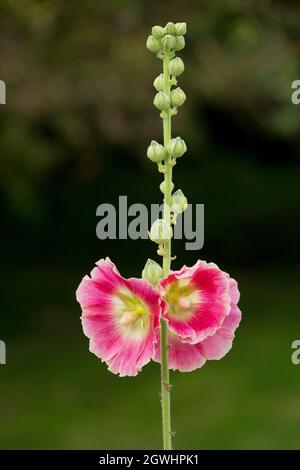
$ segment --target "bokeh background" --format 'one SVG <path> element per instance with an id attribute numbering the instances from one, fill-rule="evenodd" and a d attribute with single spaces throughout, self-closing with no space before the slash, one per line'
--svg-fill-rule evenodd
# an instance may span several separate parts
<path id="1" fill-rule="evenodd" d="M 221 361 L 211 361 L 204 368 L 188 374 L 172 373 L 173 429 L 178 431 L 174 443 L 176 448 L 219 449 L 283 449 L 300 448 L 300 368 L 291 363 L 291 342 L 300 337 L 299 299 L 300 109 L 291 103 L 291 82 L 300 78 L 300 6 L 298 1 L 244 0 L 159 1 L 133 0 L 71 1 L 51 0 L 2 0 L 0 6 L 1 79 L 7 83 L 7 104 L 0 107 L 1 301 L 0 338 L 7 343 L 7 365 L 0 367 L 0 449 L 69 449 L 160 448 L 159 365 L 149 364 L 138 377 L 121 379 L 107 372 L 105 365 L 88 352 L 88 342 L 81 330 L 75 292 L 81 277 L 90 271 L 97 260 L 109 254 L 124 276 L 139 276 L 147 258 L 155 258 L 155 248 L 150 241 L 101 241 L 96 238 L 96 207 L 103 202 L 117 204 L 119 195 L 128 195 L 128 202 L 160 202 L 160 175 L 144 155 L 151 139 L 161 140 L 161 122 L 154 107 L 152 82 L 162 66 L 144 47 L 152 25 L 175 21 L 188 21 L 187 47 L 181 54 L 187 68 L 179 83 L 189 97 L 174 121 L 174 135 L 181 135 L 188 144 L 188 153 L 175 168 L 175 185 L 187 194 L 190 203 L 205 203 L 205 243 L 201 252 L 184 252 L 184 241 L 174 241 L 175 267 L 193 263 L 199 258 L 212 260 L 239 280 L 243 318 L 232 351 Z"/>

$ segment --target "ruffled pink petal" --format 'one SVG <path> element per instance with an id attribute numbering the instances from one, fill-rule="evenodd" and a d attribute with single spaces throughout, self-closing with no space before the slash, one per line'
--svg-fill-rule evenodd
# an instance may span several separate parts
<path id="1" fill-rule="evenodd" d="M 117 354 L 112 358 L 107 361 L 108 366 L 108 370 L 116 374 L 118 374 L 122 377 L 127 376 L 135 376 L 141 371 L 142 367 L 150 361 L 150 359 L 154 357 L 155 351 L 155 345 L 156 339 L 154 334 L 151 342 L 149 340 L 142 342 L 129 342 L 122 346 L 122 351 L 118 354 Z"/>
<path id="2" fill-rule="evenodd" d="M 128 285 L 126 280 L 122 278 L 114 264 L 110 261 L 109 257 L 104 260 L 101 260 L 96 263 L 97 266 L 91 271 L 91 277 L 85 276 L 82 280 L 76 292 L 76 298 L 77 300 L 83 308 L 95 305 L 103 305 L 103 303 L 108 301 L 107 295 L 112 294 L 117 288 L 124 287 Z"/>
<path id="3" fill-rule="evenodd" d="M 232 305 L 233 304 L 238 304 L 240 297 L 240 293 L 238 287 L 237 281 L 232 278 L 229 278 L 229 288 L 231 300 Z"/>
<path id="4" fill-rule="evenodd" d="M 112 320 L 112 316 L 108 315 L 96 316 L 92 317 L 85 315 L 82 319 L 82 325 L 84 333 L 90 340 L 90 351 L 105 362 L 109 360 L 122 351 L 124 341 L 114 322 Z"/>
<path id="5" fill-rule="evenodd" d="M 178 370 L 181 372 L 190 372 L 197 369 L 202 367 L 205 363 L 206 359 L 199 343 L 194 345 L 182 342 L 180 337 L 170 334 L 169 339 L 168 360 L 169 368 L 173 370 Z M 156 353 L 154 359 L 157 362 L 161 363 L 161 355 L 159 337 L 158 342 L 156 348 Z"/>
<path id="6" fill-rule="evenodd" d="M 96 283 L 102 283 L 104 280 L 107 288 L 115 289 L 122 286 L 127 285 L 127 280 L 122 277 L 119 272 L 115 265 L 111 261 L 108 257 L 104 260 L 102 259 L 96 263 L 96 267 L 91 271 L 91 276 L 92 280 Z"/>
<path id="7" fill-rule="evenodd" d="M 234 333 L 240 322 L 241 318 L 241 313 L 239 308 L 235 305 L 233 305 L 230 313 L 224 321 L 222 326 L 214 335 L 207 338 L 201 342 L 203 353 L 206 358 L 210 360 L 217 360 L 223 358 L 228 352 L 231 348 L 234 337 Z"/>
<path id="8" fill-rule="evenodd" d="M 224 357 L 231 348 L 234 337 L 234 332 L 240 323 L 241 317 L 241 313 L 239 309 L 236 305 L 233 305 L 230 313 L 225 319 L 221 328 L 213 335 L 195 344 L 191 344 L 183 342 L 181 337 L 173 335 L 171 332 L 169 335 L 169 339 L 168 360 L 170 369 L 177 370 L 184 372 L 189 372 L 201 367 L 205 364 L 206 360 L 218 360 Z M 159 337 L 158 338 L 159 332 L 157 333 L 158 341 L 156 347 L 156 353 L 154 359 L 157 362 L 161 362 L 161 355 Z"/>
<path id="9" fill-rule="evenodd" d="M 158 325 L 160 312 L 160 299 L 157 293 L 147 281 L 133 278 L 127 280 L 122 277 L 113 263 L 108 258 L 99 261 L 91 273 L 91 277 L 85 276 L 77 289 L 76 296 L 82 308 L 82 324 L 84 333 L 90 340 L 90 351 L 108 364 L 109 370 L 121 376 L 135 376 L 145 364 L 149 362 L 154 355 L 156 338 L 154 330 Z M 122 294 L 132 299 L 139 299 L 147 315 L 147 329 L 142 329 L 130 330 L 121 321 L 123 313 L 122 306 Z"/>

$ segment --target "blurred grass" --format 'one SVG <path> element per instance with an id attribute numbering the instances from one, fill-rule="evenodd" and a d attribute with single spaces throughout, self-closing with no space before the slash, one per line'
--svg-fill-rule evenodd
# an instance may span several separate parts
<path id="1" fill-rule="evenodd" d="M 6 313 L 1 331 L 6 331 L 7 351 L 7 365 L 1 367 L 1 403 L 0 449 L 70 449 L 157 448 L 161 447 L 159 396 L 159 367 L 155 363 L 146 366 L 141 374 L 135 378 L 120 379 L 106 371 L 106 366 L 89 353 L 87 340 L 81 332 L 78 307 L 74 299 L 74 291 L 82 273 L 44 269 L 31 269 L 30 273 L 20 270 L 5 293 L 3 307 Z M 299 278 L 282 269 L 275 270 L 234 273 L 239 280 L 242 296 L 243 319 L 232 350 L 222 361 L 210 362 L 198 371 L 187 374 L 173 373 L 173 428 L 178 431 L 174 443 L 176 448 L 225 449 L 286 449 L 299 448 L 300 393 L 299 368 L 290 362 L 291 342 L 299 336 L 300 321 L 295 308 L 299 302 L 297 291 Z M 13 330 L 9 328 L 11 316 L 18 317 Z M 2 280 L 11 274 L 7 271 L 1 275 Z"/>

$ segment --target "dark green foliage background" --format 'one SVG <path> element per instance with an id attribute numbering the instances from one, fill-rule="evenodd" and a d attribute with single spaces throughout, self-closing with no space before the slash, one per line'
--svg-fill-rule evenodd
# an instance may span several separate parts
<path id="1" fill-rule="evenodd" d="M 88 353 L 87 341 L 80 330 L 79 309 L 74 297 L 79 281 L 99 258 L 109 255 L 125 276 L 139 276 L 147 257 L 155 257 L 155 247 L 148 241 L 101 241 L 96 238 L 96 207 L 103 202 L 117 204 L 119 195 L 128 195 L 128 202 L 161 202 L 160 175 L 144 155 L 151 139 L 161 140 L 161 122 L 153 105 L 152 79 L 160 72 L 161 64 L 144 47 L 152 25 L 172 21 L 188 21 L 187 47 L 181 54 L 187 68 L 179 83 L 189 97 L 173 123 L 174 134 L 185 138 L 189 153 L 175 166 L 175 188 L 181 188 L 191 203 L 205 203 L 205 247 L 199 252 L 184 252 L 184 242 L 174 241 L 175 267 L 194 263 L 199 257 L 214 261 L 240 281 L 241 305 L 244 316 L 232 351 L 224 360 L 208 364 L 192 374 L 172 374 L 175 441 L 176 448 L 300 448 L 300 367 L 291 364 L 291 342 L 300 337 L 299 302 L 300 109 L 291 103 L 291 83 L 300 77 L 300 7 L 298 1 L 242 0 L 162 1 L 106 0 L 65 1 L 3 0 L 0 5 L 1 79 L 7 83 L 7 104 L 0 107 L 1 283 L 3 287 L 0 323 L 0 338 L 7 342 L 7 366 L 0 366 L 1 410 L 0 448 L 160 448 L 159 369 L 156 364 L 148 365 L 136 379 L 120 379 L 108 373 L 104 364 Z"/>

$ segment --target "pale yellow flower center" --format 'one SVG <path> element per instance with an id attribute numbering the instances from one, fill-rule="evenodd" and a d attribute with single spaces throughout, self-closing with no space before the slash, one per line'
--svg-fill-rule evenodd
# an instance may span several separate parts
<path id="1" fill-rule="evenodd" d="M 143 320 L 143 315 L 145 314 L 145 310 L 141 305 L 137 305 L 134 310 L 129 310 L 127 311 L 125 307 L 124 311 L 125 310 L 120 320 L 121 323 L 125 325 L 129 325 L 139 320 Z"/>
<path id="2" fill-rule="evenodd" d="M 186 320 L 192 316 L 195 311 L 196 307 L 200 300 L 200 296 L 198 291 L 194 285 L 187 279 L 182 279 L 174 281 L 166 287 L 164 298 L 168 305 L 168 315 L 173 318 L 179 320 Z"/>
<path id="3" fill-rule="evenodd" d="M 139 339 L 143 338 L 148 332 L 150 325 L 150 319 L 148 307 L 145 304 L 137 295 L 128 290 L 117 291 L 115 295 L 115 313 L 120 329 L 125 336 L 132 337 Z"/>

